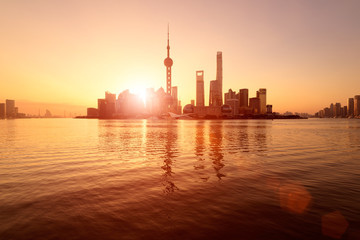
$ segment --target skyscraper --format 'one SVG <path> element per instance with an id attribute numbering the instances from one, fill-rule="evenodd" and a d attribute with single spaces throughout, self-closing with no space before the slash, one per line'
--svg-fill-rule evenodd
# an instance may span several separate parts
<path id="1" fill-rule="evenodd" d="M 248 107 L 248 89 L 240 89 L 240 107 Z"/>
<path id="2" fill-rule="evenodd" d="M 349 98 L 348 101 L 348 116 L 354 116 L 354 98 Z"/>
<path id="3" fill-rule="evenodd" d="M 204 90 L 204 71 L 196 71 L 196 106 L 203 106 L 205 105 Z"/>
<path id="4" fill-rule="evenodd" d="M 170 57 L 170 53 L 169 36 L 169 28 L 168 26 L 168 31 L 167 48 L 167 57 L 164 61 L 164 65 L 166 66 L 166 93 L 169 95 L 171 95 L 171 68 L 173 64 L 173 60 Z"/>
<path id="5" fill-rule="evenodd" d="M 222 93 L 223 74 L 222 61 L 222 53 L 223 52 L 219 51 L 217 53 L 217 74 L 216 79 L 218 83 L 218 88 L 219 100 L 218 100 L 220 105 L 222 105 L 223 104 Z"/>
<path id="6" fill-rule="evenodd" d="M 220 106 L 223 104 L 222 95 L 222 77 L 223 73 L 222 66 L 222 52 L 217 52 L 217 71 L 216 80 L 211 81 L 210 84 L 209 107 L 210 106 Z"/>
<path id="7" fill-rule="evenodd" d="M 257 96 L 260 100 L 260 114 L 265 114 L 267 109 L 266 108 L 266 89 L 262 88 L 260 88 L 257 92 Z"/>
<path id="8" fill-rule="evenodd" d="M 173 86 L 172 89 L 172 100 L 173 98 L 172 107 L 171 105 L 172 109 L 171 108 L 172 112 L 177 113 L 178 111 L 178 88 L 177 86 Z"/>
<path id="9" fill-rule="evenodd" d="M 252 97 L 254 98 L 250 98 L 249 101 L 249 107 L 253 109 L 253 113 L 256 114 L 260 114 L 260 107 L 261 101 L 260 103 L 260 98 L 256 97 Z"/>
<path id="10" fill-rule="evenodd" d="M 360 116 L 360 95 L 356 95 L 354 98 L 354 115 L 356 116 Z"/>
<path id="11" fill-rule="evenodd" d="M 7 118 L 11 118 L 15 117 L 15 100 L 12 100 L 6 99 L 6 116 Z"/>

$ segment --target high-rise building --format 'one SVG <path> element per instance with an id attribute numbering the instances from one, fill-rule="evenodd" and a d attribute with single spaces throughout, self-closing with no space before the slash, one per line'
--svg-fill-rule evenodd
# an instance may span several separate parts
<path id="1" fill-rule="evenodd" d="M 196 71 L 196 106 L 197 106 L 201 107 L 205 105 L 204 87 L 204 71 Z"/>
<path id="2" fill-rule="evenodd" d="M 248 107 L 248 89 L 241 89 L 239 90 L 240 94 L 240 107 Z"/>
<path id="3" fill-rule="evenodd" d="M 172 87 L 172 97 L 173 101 L 171 107 L 172 112 L 176 113 L 178 112 L 177 107 L 178 109 L 178 88 L 179 87 L 176 86 Z"/>
<path id="4" fill-rule="evenodd" d="M 104 99 L 98 99 L 98 112 L 99 118 L 105 118 L 107 116 L 106 111 L 107 110 L 106 105 L 106 100 Z"/>
<path id="5" fill-rule="evenodd" d="M 6 115 L 6 112 L 5 103 L 0 103 L 0 119 L 5 119 Z"/>
<path id="6" fill-rule="evenodd" d="M 341 117 L 341 104 L 340 103 L 336 103 L 335 106 L 334 116 L 337 117 Z"/>
<path id="7" fill-rule="evenodd" d="M 6 99 L 6 117 L 9 118 L 14 118 L 15 116 L 15 100 L 12 100 Z"/>
<path id="8" fill-rule="evenodd" d="M 210 106 L 220 106 L 223 104 L 222 95 L 222 84 L 223 80 L 222 75 L 223 77 L 222 62 L 222 52 L 217 52 L 217 71 L 216 80 L 211 81 L 210 84 L 209 107 Z"/>
<path id="9" fill-rule="evenodd" d="M 168 31 L 167 48 L 167 57 L 164 61 L 164 65 L 166 66 L 166 93 L 169 95 L 171 95 L 171 80 L 172 82 L 171 75 L 171 68 L 173 64 L 173 60 L 170 57 L 170 53 L 169 36 L 169 28 L 168 26 Z"/>
<path id="10" fill-rule="evenodd" d="M 252 110 L 253 108 L 253 113 L 256 114 L 260 114 L 260 98 L 256 97 L 252 97 L 254 98 L 250 98 L 249 101 L 249 106 Z"/>
<path id="11" fill-rule="evenodd" d="M 356 95 L 354 98 L 354 115 L 356 116 L 360 116 L 360 95 Z"/>
<path id="12" fill-rule="evenodd" d="M 354 116 L 354 98 L 349 98 L 348 101 L 348 116 Z"/>
<path id="13" fill-rule="evenodd" d="M 226 101 L 230 99 L 236 99 L 236 92 L 234 91 L 231 90 L 233 89 L 229 89 L 227 93 L 224 94 L 225 103 L 226 105 Z"/>
<path id="14" fill-rule="evenodd" d="M 113 94 L 109 92 L 105 92 L 106 109 L 106 116 L 109 117 L 113 117 L 115 113 L 116 105 L 116 94 Z"/>
<path id="15" fill-rule="evenodd" d="M 257 96 L 260 100 L 260 114 L 266 114 L 266 89 L 262 88 L 260 88 L 257 92 Z"/>
<path id="16" fill-rule="evenodd" d="M 218 99 L 220 105 L 224 104 L 223 103 L 222 96 L 223 90 L 222 92 L 223 76 L 222 58 L 222 53 L 223 52 L 219 51 L 217 53 L 217 72 L 216 79 L 218 83 L 218 88 L 219 94 L 218 92 L 220 99 L 219 97 L 219 101 Z"/>

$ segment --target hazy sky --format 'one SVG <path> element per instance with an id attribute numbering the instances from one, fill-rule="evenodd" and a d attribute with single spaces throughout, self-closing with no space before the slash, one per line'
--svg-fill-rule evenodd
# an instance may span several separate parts
<path id="1" fill-rule="evenodd" d="M 97 98 L 103 98 L 106 90 L 117 94 L 124 90 L 151 87 L 157 88 L 166 86 L 166 73 L 163 61 L 166 56 L 167 24 L 170 23 L 170 55 L 174 62 L 172 70 L 173 86 L 177 86 L 183 106 L 195 98 L 195 70 L 204 70 L 206 99 L 208 104 L 209 81 L 216 78 L 216 51 L 223 51 L 223 90 L 248 88 L 251 98 L 259 88 L 267 88 L 267 101 L 276 112 L 292 111 L 313 113 L 335 101 L 347 106 L 348 98 L 360 93 L 360 1 L 320 0 L 212 1 L 188 0 L 115 1 L 17 0 L 3 0 L 0 4 L 0 103 L 7 98 L 14 100 L 97 107 Z"/>

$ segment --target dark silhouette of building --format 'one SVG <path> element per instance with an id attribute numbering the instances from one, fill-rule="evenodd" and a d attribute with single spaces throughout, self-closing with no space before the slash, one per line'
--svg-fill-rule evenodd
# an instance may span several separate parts
<path id="1" fill-rule="evenodd" d="M 253 113 L 256 114 L 260 114 L 260 98 L 256 97 L 252 97 L 254 98 L 250 98 L 249 102 L 249 106 L 252 110 L 253 108 Z"/>
<path id="2" fill-rule="evenodd" d="M 240 99 L 239 98 L 240 102 L 240 107 L 248 107 L 248 100 L 249 102 L 248 98 L 249 100 L 248 95 L 248 89 L 240 89 L 239 91 L 240 93 L 240 97 L 239 95 Z"/>
<path id="3" fill-rule="evenodd" d="M 260 112 L 258 113 L 262 114 L 265 114 L 267 109 L 266 108 L 266 89 L 262 88 L 260 88 L 257 92 L 257 96 L 260 100 Z"/>
<path id="4" fill-rule="evenodd" d="M 87 116 L 91 118 L 94 118 L 99 116 L 98 109 L 94 108 L 87 108 Z"/>
<path id="5" fill-rule="evenodd" d="M 6 117 L 9 118 L 14 118 L 16 117 L 15 112 L 15 100 L 12 100 L 6 99 Z"/>
<path id="6" fill-rule="evenodd" d="M 349 98 L 348 101 L 348 116 L 354 116 L 354 98 Z"/>
<path id="7" fill-rule="evenodd" d="M 0 103 L 0 119 L 5 119 L 6 117 L 6 112 L 5 103 Z"/>
<path id="8" fill-rule="evenodd" d="M 354 98 L 354 115 L 356 116 L 360 116 L 360 95 L 356 95 Z"/>
<path id="9" fill-rule="evenodd" d="M 222 75 L 223 77 L 222 60 L 222 52 L 218 51 L 220 52 L 217 52 L 217 69 L 216 80 L 211 81 L 210 84 L 209 104 L 209 106 L 222 106 L 223 103 L 222 98 L 222 84 L 223 80 Z"/>
<path id="10" fill-rule="evenodd" d="M 200 106 L 200 107 L 205 105 L 204 87 L 204 71 L 196 71 L 196 106 Z"/>

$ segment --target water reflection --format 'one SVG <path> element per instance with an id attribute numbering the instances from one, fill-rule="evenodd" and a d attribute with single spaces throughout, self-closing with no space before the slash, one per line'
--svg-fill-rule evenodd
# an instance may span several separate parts
<path id="1" fill-rule="evenodd" d="M 195 155 L 197 158 L 197 160 L 194 166 L 194 168 L 198 173 L 200 176 L 201 181 L 206 181 L 210 178 L 209 177 L 205 172 L 205 161 L 206 155 L 205 157 L 206 152 L 205 133 L 205 122 L 203 121 L 198 121 L 196 125 L 195 145 L 194 152 L 195 150 Z"/>
<path id="2" fill-rule="evenodd" d="M 221 172 L 221 170 L 225 165 L 223 162 L 224 157 L 223 150 L 222 142 L 223 140 L 223 121 L 218 121 L 220 122 L 214 122 L 214 124 L 211 124 L 209 128 L 209 132 L 210 152 L 209 154 L 213 164 L 213 167 L 219 180 L 221 180 L 221 178 L 227 176 Z"/>
<path id="3" fill-rule="evenodd" d="M 178 138 L 178 130 L 176 122 L 163 122 L 159 123 L 153 122 L 149 122 L 147 125 L 146 140 L 146 149 L 147 155 L 154 156 L 159 155 L 163 162 L 161 168 L 163 170 L 162 179 L 162 183 L 164 186 L 164 193 L 171 193 L 179 189 L 175 184 L 173 174 L 174 174 L 173 169 L 174 160 L 177 155 L 178 151 L 176 143 Z M 157 153 L 154 153 L 157 149 Z"/>

